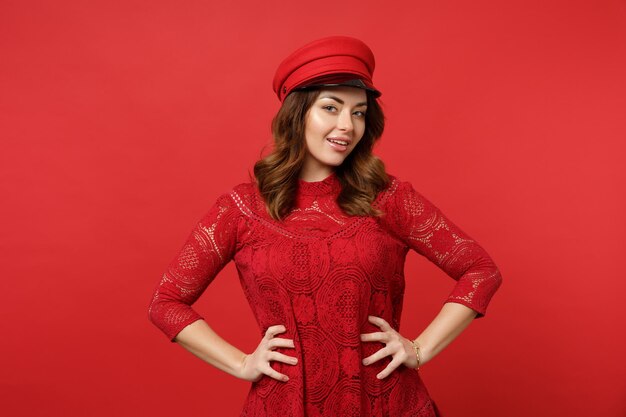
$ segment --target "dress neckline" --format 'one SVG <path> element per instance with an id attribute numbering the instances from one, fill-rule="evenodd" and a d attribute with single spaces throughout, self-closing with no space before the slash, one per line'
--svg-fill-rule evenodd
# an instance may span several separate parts
<path id="1" fill-rule="evenodd" d="M 304 195 L 318 195 L 333 194 L 338 193 L 341 189 L 341 185 L 335 171 L 332 171 L 331 174 L 322 180 L 309 182 L 298 178 L 298 193 Z"/>

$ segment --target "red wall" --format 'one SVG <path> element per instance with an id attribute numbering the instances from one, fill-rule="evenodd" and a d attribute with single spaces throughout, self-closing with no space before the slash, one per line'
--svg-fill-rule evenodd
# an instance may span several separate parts
<path id="1" fill-rule="evenodd" d="M 356 35 L 370 45 L 377 58 L 376 80 L 388 118 L 387 130 L 377 151 L 391 173 L 409 181 L 487 249 L 505 279 L 486 314 L 421 371 L 430 393 L 447 416 L 623 416 L 626 409 L 625 308 L 624 252 L 626 96 L 626 4 L 620 0 L 568 1 L 316 2 L 147 1 L 4 1 L 0 2 L 0 181 L 2 224 L 0 255 L 2 266 L 0 412 L 7 416 L 233 416 L 239 413 L 250 384 L 213 368 L 165 338 L 148 320 L 147 307 L 155 284 L 193 226 L 218 195 L 246 179 L 264 144 L 270 141 L 269 123 L 280 104 L 270 88 L 274 71 L 281 58 L 305 42 L 332 34 Z M 219 334 L 244 351 L 253 351 L 258 331 L 231 262 L 195 305 Z M 432 320 L 455 282 L 413 251 L 407 260 L 407 292 L 401 332 L 412 338 Z"/>

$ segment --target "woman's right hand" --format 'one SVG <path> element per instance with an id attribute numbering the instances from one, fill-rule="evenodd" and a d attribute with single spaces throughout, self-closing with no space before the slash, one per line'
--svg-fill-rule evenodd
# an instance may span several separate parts
<path id="1" fill-rule="evenodd" d="M 281 381 L 289 381 L 288 376 L 278 372 L 270 366 L 270 361 L 274 360 L 293 365 L 297 364 L 298 359 L 272 350 L 278 347 L 290 347 L 295 348 L 293 339 L 279 338 L 273 337 L 286 331 L 285 325 L 275 325 L 269 327 L 258 346 L 254 352 L 245 356 L 241 364 L 240 378 L 248 381 L 255 382 L 259 381 L 264 374 Z"/>

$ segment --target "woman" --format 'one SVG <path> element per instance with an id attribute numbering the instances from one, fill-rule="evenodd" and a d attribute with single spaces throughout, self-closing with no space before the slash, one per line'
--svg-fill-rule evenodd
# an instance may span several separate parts
<path id="1" fill-rule="evenodd" d="M 351 37 L 335 36 L 313 41 L 289 55 L 278 67 L 272 86 L 282 105 L 272 124 L 275 150 L 255 165 L 254 178 L 219 196 L 207 214 L 200 220 L 158 284 L 149 308 L 150 319 L 172 340 L 210 364 L 234 376 L 253 382 L 241 416 L 442 416 L 416 370 L 434 358 L 476 318 L 484 317 L 489 301 L 502 282 L 500 272 L 484 249 L 453 223 L 409 183 L 385 172 L 384 163 L 372 154 L 373 145 L 382 135 L 385 120 L 377 99 L 381 95 L 372 82 L 374 55 L 364 43 Z M 261 330 L 257 350 L 246 354 L 224 340 L 190 307 L 230 259 L 235 262 L 244 292 Z M 457 282 L 434 321 L 413 340 L 404 336 L 414 330 L 399 332 L 404 293 L 404 261 L 409 248 L 428 258 Z"/>

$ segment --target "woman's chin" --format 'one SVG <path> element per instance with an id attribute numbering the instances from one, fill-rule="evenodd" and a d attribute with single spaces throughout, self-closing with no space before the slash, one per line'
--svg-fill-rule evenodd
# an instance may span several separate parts
<path id="1" fill-rule="evenodd" d="M 347 154 L 343 155 L 332 155 L 326 158 L 325 158 L 324 162 L 328 165 L 336 166 L 341 165 L 346 158 Z"/>

